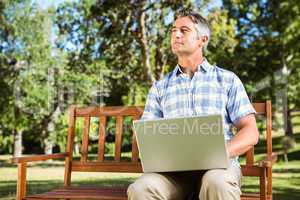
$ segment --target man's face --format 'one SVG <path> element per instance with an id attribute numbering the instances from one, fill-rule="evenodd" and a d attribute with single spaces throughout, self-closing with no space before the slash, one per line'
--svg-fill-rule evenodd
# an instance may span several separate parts
<path id="1" fill-rule="evenodd" d="M 197 35 L 197 31 L 196 31 L 194 23 L 187 17 L 179 17 L 174 23 L 171 32 L 171 45 L 172 51 L 175 55 L 179 56 L 186 55 L 190 55 L 201 48 L 203 45 L 200 38 Z"/>

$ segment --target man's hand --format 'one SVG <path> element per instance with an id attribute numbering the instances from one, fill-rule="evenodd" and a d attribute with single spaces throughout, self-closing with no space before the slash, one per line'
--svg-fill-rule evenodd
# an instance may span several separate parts
<path id="1" fill-rule="evenodd" d="M 246 152 L 259 141 L 259 133 L 256 124 L 256 120 L 254 114 L 250 114 L 240 119 L 234 126 L 238 129 L 238 133 L 228 142 L 227 146 L 228 156 L 231 158 L 244 154 Z"/>

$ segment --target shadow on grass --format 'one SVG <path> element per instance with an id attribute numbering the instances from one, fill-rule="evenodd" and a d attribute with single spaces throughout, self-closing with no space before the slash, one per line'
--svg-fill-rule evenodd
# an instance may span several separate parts
<path id="1" fill-rule="evenodd" d="M 284 136 L 279 136 L 281 137 L 276 137 L 272 138 L 273 152 L 275 152 L 279 155 L 278 160 L 282 159 L 283 161 L 283 157 L 281 141 L 283 137 Z M 265 139 L 260 139 L 259 143 L 255 146 L 255 155 L 262 154 L 266 154 L 266 147 L 267 147 Z M 288 158 L 291 160 L 300 160 L 300 150 L 298 150 L 288 153 Z M 294 133 L 293 136 L 298 144 L 300 143 L 300 133 Z"/>
<path id="2" fill-rule="evenodd" d="M 48 168 L 51 167 L 64 167 L 64 159 L 57 159 L 55 160 L 49 160 L 40 162 L 29 162 L 30 167 Z M 0 159 L 0 167 L 4 167 L 13 168 L 17 166 L 17 165 L 12 163 L 10 159 Z M 98 157 L 97 155 L 91 154 L 93 155 L 89 155 L 88 160 L 91 161 L 97 161 Z M 131 157 L 123 156 L 125 157 L 121 157 L 121 161 L 124 162 L 129 162 L 131 161 Z M 106 156 L 105 157 L 105 161 L 113 161 L 114 159 L 114 157 L 110 155 Z M 80 161 L 80 157 L 78 156 L 74 156 L 73 159 L 73 161 Z"/>
<path id="3" fill-rule="evenodd" d="M 272 170 L 274 174 L 275 173 L 300 173 L 300 169 L 298 168 L 289 168 L 287 169 L 282 168 L 278 169 L 274 169 Z M 300 180 L 299 181 L 300 183 Z"/>
<path id="4" fill-rule="evenodd" d="M 59 162 L 52 162 L 46 161 L 48 162 L 40 163 L 29 164 L 29 167 L 33 168 L 37 167 L 42 168 L 49 168 L 54 167 L 52 168 L 59 167 L 64 167 L 64 163 L 63 161 Z M 0 163 L 0 167 L 12 168 L 16 168 L 17 166 L 16 164 L 6 163 Z"/>
<path id="5" fill-rule="evenodd" d="M 288 187 L 274 187 L 273 190 L 273 200 L 293 200 L 300 199 L 300 191 L 296 189 Z"/>
<path id="6" fill-rule="evenodd" d="M 295 200 L 300 199 L 300 191 L 296 189 L 285 186 L 287 187 L 273 187 L 273 200 Z M 246 193 L 259 193 L 259 187 L 258 183 L 252 183 L 254 184 L 249 184 L 245 185 L 242 187 L 242 191 Z"/>
<path id="7" fill-rule="evenodd" d="M 286 156 L 288 156 L 288 160 L 291 161 L 296 160 L 300 160 L 300 150 L 296 150 L 298 151 L 294 151 L 287 154 L 289 155 Z M 278 158 L 282 160 L 284 160 L 283 156 L 285 156 L 281 154 Z"/>

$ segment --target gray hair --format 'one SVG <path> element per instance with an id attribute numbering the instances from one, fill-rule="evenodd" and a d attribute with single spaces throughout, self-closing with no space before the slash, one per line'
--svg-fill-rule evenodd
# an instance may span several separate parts
<path id="1" fill-rule="evenodd" d="M 196 12 L 190 9 L 182 9 L 175 13 L 175 20 L 182 17 L 187 17 L 195 24 L 195 28 L 197 32 L 198 37 L 205 36 L 209 37 L 208 38 L 208 41 L 205 45 L 203 50 L 205 50 L 210 39 L 210 35 L 211 33 L 210 29 L 209 24 L 206 18 L 203 17 L 203 16 Z"/>

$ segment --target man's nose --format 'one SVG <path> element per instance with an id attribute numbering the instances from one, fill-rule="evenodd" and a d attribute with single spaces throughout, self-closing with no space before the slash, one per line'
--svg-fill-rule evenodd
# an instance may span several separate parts
<path id="1" fill-rule="evenodd" d="M 175 35 L 176 38 L 180 38 L 182 35 L 181 31 L 180 30 L 176 30 Z"/>

